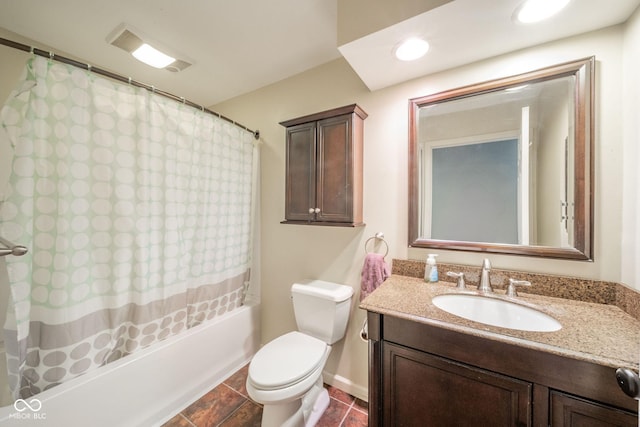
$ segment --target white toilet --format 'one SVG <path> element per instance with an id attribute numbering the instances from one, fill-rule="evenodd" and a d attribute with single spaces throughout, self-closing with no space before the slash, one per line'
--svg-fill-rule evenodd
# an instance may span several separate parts
<path id="1" fill-rule="evenodd" d="M 347 286 L 319 280 L 310 280 L 293 284 L 291 290 L 294 310 L 298 331 L 290 332 L 275 339 L 264 346 L 257 352 L 250 363 L 246 386 L 249 396 L 255 401 L 264 405 L 262 419 L 262 427 L 313 427 L 329 404 L 328 392 L 323 386 L 322 371 L 331 350 L 331 345 L 344 337 L 349 316 L 353 289 Z"/>

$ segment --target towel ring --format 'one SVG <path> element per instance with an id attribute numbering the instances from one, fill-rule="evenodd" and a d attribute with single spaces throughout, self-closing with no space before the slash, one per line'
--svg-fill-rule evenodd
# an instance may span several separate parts
<path id="1" fill-rule="evenodd" d="M 367 239 L 364 245 L 365 254 L 366 253 L 371 253 L 367 251 L 367 244 L 372 240 L 378 240 L 385 244 L 385 249 L 386 249 L 384 254 L 383 257 L 386 257 L 389 251 L 389 247 L 381 232 L 377 233 L 376 234 L 376 235 Z"/>

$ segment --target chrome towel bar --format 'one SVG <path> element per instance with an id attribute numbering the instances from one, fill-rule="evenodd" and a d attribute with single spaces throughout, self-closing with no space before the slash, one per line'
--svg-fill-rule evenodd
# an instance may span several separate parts
<path id="1" fill-rule="evenodd" d="M 0 243 L 5 247 L 3 248 L 0 247 L 0 256 L 12 255 L 17 256 L 21 256 L 27 253 L 29 251 L 25 246 L 17 245 L 7 240 L 0 236 Z"/>

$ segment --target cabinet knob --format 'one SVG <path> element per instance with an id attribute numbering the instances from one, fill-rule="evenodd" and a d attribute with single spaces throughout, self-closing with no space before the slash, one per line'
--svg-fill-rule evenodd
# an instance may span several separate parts
<path id="1" fill-rule="evenodd" d="M 629 369 L 623 368 L 618 368 L 616 371 L 616 379 L 621 389 L 629 396 L 635 399 L 640 400 L 640 377 L 633 371 Z"/>
<path id="2" fill-rule="evenodd" d="M 313 214 L 315 211 L 315 209 L 313 208 L 309 208 L 309 214 Z"/>
<path id="3" fill-rule="evenodd" d="M 321 209 L 320 211 L 320 208 L 315 208 L 314 212 L 316 213 L 320 213 Z"/>

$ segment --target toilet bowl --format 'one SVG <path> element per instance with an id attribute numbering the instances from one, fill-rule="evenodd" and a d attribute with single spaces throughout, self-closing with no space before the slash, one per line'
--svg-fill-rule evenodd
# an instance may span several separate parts
<path id="1" fill-rule="evenodd" d="M 322 372 L 331 350 L 331 345 L 344 337 L 350 309 L 350 302 L 353 291 L 350 287 L 329 282 L 312 280 L 292 285 L 292 297 L 298 330 L 284 334 L 270 342 L 260 349 L 250 362 L 246 385 L 249 396 L 255 401 L 264 405 L 262 421 L 262 427 L 313 427 L 329 405 L 328 391 L 323 387 Z"/>
<path id="2" fill-rule="evenodd" d="M 280 402 L 297 399 L 308 391 L 321 375 L 322 370 L 330 352 L 331 347 L 322 341 L 298 332 L 291 332 L 277 338 L 266 345 L 255 355 L 249 367 L 248 384 L 252 389 L 252 394 L 262 403 Z"/>

